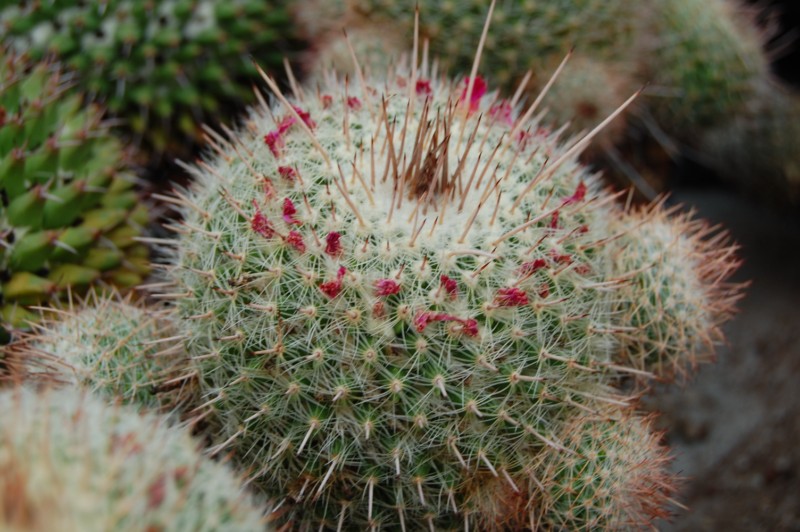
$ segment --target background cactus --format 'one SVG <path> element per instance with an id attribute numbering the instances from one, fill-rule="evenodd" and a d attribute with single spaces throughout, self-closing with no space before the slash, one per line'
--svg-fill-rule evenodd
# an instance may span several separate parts
<path id="1" fill-rule="evenodd" d="M 695 140 L 701 131 L 744 112 L 749 101 L 753 99 L 757 86 L 769 78 L 769 61 L 764 50 L 764 39 L 754 20 L 737 0 L 670 0 L 653 3 L 642 29 L 638 47 L 644 77 L 653 83 L 652 92 L 657 95 L 651 99 L 652 110 L 666 132 L 683 140 Z"/>
<path id="2" fill-rule="evenodd" d="M 251 85 L 255 71 L 247 55 L 253 53 L 264 67 L 280 66 L 284 51 L 280 48 L 291 30 L 283 1 L 236 0 L 221 2 L 210 0 L 104 0 L 100 2 L 85 2 L 74 0 L 24 1 L 0 8 L 0 27 L 8 44 L 18 51 L 39 59 L 51 54 L 79 73 L 77 81 L 90 97 L 103 101 L 152 150 L 187 154 L 186 145 L 199 137 L 199 125 L 204 120 L 213 120 L 228 106 L 253 99 Z"/>
<path id="3" fill-rule="evenodd" d="M 16 377 L 50 384 L 54 382 L 81 387 L 110 399 L 115 399 L 153 409 L 169 411 L 193 398 L 194 374 L 189 366 L 189 361 L 176 337 L 176 330 L 165 310 L 115 295 L 98 296 L 93 293 L 86 304 L 60 311 L 53 317 L 37 325 L 34 331 L 7 349 L 8 365 L 16 371 Z"/>
<path id="4" fill-rule="evenodd" d="M 557 436 L 577 413 L 603 403 L 625 404 L 606 388 L 610 378 L 638 368 L 619 363 L 618 343 L 629 328 L 619 326 L 616 297 L 621 278 L 613 257 L 611 220 L 621 215 L 612 198 L 574 158 L 585 142 L 568 151 L 536 123 L 487 89 L 482 77 L 453 85 L 416 70 L 369 81 L 333 82 L 313 94 L 298 92 L 292 102 L 254 110 L 234 137 L 214 142 L 217 155 L 195 167 L 195 187 L 175 198 L 184 217 L 167 276 L 188 349 L 198 364 L 205 403 L 215 427 L 216 452 L 229 448 L 268 492 L 303 503 L 293 518 L 309 526 L 401 527 L 494 526 L 512 491 L 518 508 L 533 509 L 555 479 L 538 476 L 537 461 L 551 449 L 569 453 Z M 504 525 L 525 526 L 528 511 L 510 513 Z M 640 524 L 648 518 L 619 509 Z"/>
<path id="5" fill-rule="evenodd" d="M 549 105 L 553 119 L 562 125 L 569 119 L 572 133 L 597 124 L 593 111 L 601 118 L 638 84 L 650 84 L 627 121 L 652 134 L 673 154 L 678 153 L 674 141 L 689 154 L 701 148 L 699 159 L 731 180 L 749 181 L 745 188 L 760 188 L 763 180 L 776 184 L 780 203 L 787 196 L 795 198 L 793 174 L 798 161 L 787 139 L 794 138 L 792 121 L 778 119 L 780 106 L 794 106 L 780 95 L 762 102 L 765 93 L 758 88 L 770 80 L 768 38 L 772 30 L 759 27 L 755 21 L 757 13 L 770 18 L 763 8 L 746 7 L 738 0 L 670 0 L 632 3 L 585 0 L 550 0 L 538 2 L 528 1 L 496 2 L 485 50 L 487 79 L 512 91 L 524 72 L 510 65 L 530 65 L 534 73 L 527 85 L 535 95 L 543 87 L 556 65 L 574 45 L 576 56 L 552 87 Z M 431 49 L 452 71 L 469 73 L 475 44 L 479 40 L 490 1 L 452 1 L 421 4 L 421 35 L 430 39 Z M 406 48 L 410 48 L 415 2 L 391 0 L 358 0 L 351 2 L 299 2 L 295 8 L 300 27 L 312 38 L 332 28 L 365 25 L 364 19 L 387 32 L 405 32 Z M 617 120 L 615 127 L 605 130 L 596 146 L 603 148 L 622 139 L 625 120 Z M 348 56 L 336 67 L 348 72 L 353 66 Z M 775 156 L 761 157 L 758 150 L 738 148 L 755 145 Z M 657 175 L 656 189 L 664 189 L 667 175 Z M 621 166 L 635 165 L 641 173 L 649 173 L 632 158 Z M 748 168 L 744 178 L 736 175 L 736 167 Z M 620 162 L 613 162 L 612 169 L 620 171 Z M 589 152 L 591 161 L 604 160 Z M 767 115 L 759 121 L 757 108 Z M 649 187 L 644 187 L 645 196 L 652 197 Z M 643 135 L 638 130 L 628 138 Z"/>
<path id="6" fill-rule="evenodd" d="M 700 144 L 707 163 L 722 176 L 746 191 L 779 205 L 800 205 L 800 95 L 770 84 L 759 87 L 758 95 L 748 105 L 744 112 L 705 132 Z"/>
<path id="7" fill-rule="evenodd" d="M 0 528 L 15 531 L 76 530 L 87 531 L 113 530 L 128 531 L 154 530 L 171 531 L 251 531 L 263 529 L 262 510 L 243 489 L 228 467 L 202 457 L 195 442 L 186 431 L 169 425 L 160 417 L 141 415 L 132 409 L 109 406 L 101 399 L 72 390 L 36 394 L 25 388 L 0 392 L 0 407 L 4 413 L 0 422 Z"/>
<path id="8" fill-rule="evenodd" d="M 38 316 L 24 307 L 62 297 L 67 291 L 80 292 L 92 284 L 105 283 L 125 287 L 136 285 L 149 270 L 148 249 L 134 240 L 148 220 L 147 209 L 133 189 L 133 176 L 126 166 L 126 157 L 119 142 L 112 137 L 99 109 L 81 104 L 81 95 L 69 91 L 70 79 L 49 63 L 31 64 L 12 52 L 0 49 L 0 189 L 2 196 L 0 215 L 0 247 L 2 324 L 19 327 Z"/>

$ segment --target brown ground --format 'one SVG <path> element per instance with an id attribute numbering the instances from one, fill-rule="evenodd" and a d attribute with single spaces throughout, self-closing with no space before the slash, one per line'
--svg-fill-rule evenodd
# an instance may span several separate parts
<path id="1" fill-rule="evenodd" d="M 741 256 L 746 260 L 736 280 L 752 280 L 752 285 L 740 305 L 741 313 L 725 327 L 729 344 L 718 349 L 718 363 L 702 368 L 694 380 L 683 386 L 670 386 L 656 391 L 647 401 L 650 408 L 663 412 L 660 421 L 675 455 L 674 470 L 687 478 L 678 498 L 690 510 L 678 513 L 671 523 L 659 523 L 659 529 L 670 531 L 761 531 L 800 531 L 800 214 L 778 214 L 763 206 L 755 206 L 738 196 L 718 192 L 678 192 L 673 196 L 682 202 L 695 206 L 704 218 L 724 224 L 742 247 Z"/>

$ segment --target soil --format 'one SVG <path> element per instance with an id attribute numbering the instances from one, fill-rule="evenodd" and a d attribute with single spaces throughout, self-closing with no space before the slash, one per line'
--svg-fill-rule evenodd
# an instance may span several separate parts
<path id="1" fill-rule="evenodd" d="M 675 456 L 672 469 L 685 479 L 676 499 L 688 510 L 678 510 L 671 522 L 659 522 L 657 528 L 667 531 L 741 530 L 800 531 L 800 212 L 778 213 L 766 206 L 750 204 L 743 196 L 718 191 L 677 190 L 673 196 L 678 201 L 694 207 L 700 216 L 715 223 L 722 223 L 740 245 L 744 263 L 734 280 L 752 282 L 739 306 L 740 313 L 724 327 L 728 342 L 717 350 L 717 363 L 702 367 L 690 383 L 660 387 L 644 401 L 648 408 L 662 413 L 658 421 Z"/>

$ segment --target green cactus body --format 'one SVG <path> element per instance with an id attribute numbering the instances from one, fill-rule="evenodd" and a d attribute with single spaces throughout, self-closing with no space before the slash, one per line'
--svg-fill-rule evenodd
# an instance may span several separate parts
<path id="1" fill-rule="evenodd" d="M 102 283 L 126 287 L 139 283 L 149 270 L 148 248 L 134 240 L 148 220 L 148 212 L 133 189 L 133 177 L 125 166 L 125 157 L 119 142 L 112 137 L 98 108 L 82 106 L 80 96 L 68 90 L 69 80 L 50 64 L 31 65 L 15 54 L 0 50 L 0 189 L 3 198 L 0 207 L 0 265 L 3 272 L 0 291 L 1 323 L 15 327 L 24 326 L 27 320 L 35 320 L 37 315 L 27 310 L 25 306 L 41 304 L 70 292 L 78 293 L 95 284 Z"/>
<path id="2" fill-rule="evenodd" d="M 18 532 L 43 532 L 53 530 L 73 532 L 130 531 L 253 531 L 263 529 L 262 511 L 244 490 L 229 468 L 204 458 L 188 432 L 169 425 L 161 417 L 142 415 L 126 407 L 112 407 L 101 399 L 69 390 L 38 394 L 26 389 L 14 389 L 0 394 L 0 505 L 0 529 Z"/>
<path id="3" fill-rule="evenodd" d="M 609 222 L 622 213 L 587 171 L 535 121 L 523 121 L 505 100 L 487 95 L 483 79 L 451 85 L 422 71 L 362 82 L 334 82 L 292 102 L 252 111 L 235 137 L 216 143 L 218 154 L 195 170 L 196 185 L 179 198 L 185 217 L 167 275 L 188 348 L 198 366 L 204 403 L 216 425 L 215 452 L 230 448 L 266 491 L 301 502 L 293 518 L 305 526 L 402 527 L 524 526 L 541 505 L 539 483 L 549 486 L 553 480 L 536 476 L 540 456 L 566 450 L 557 437 L 566 422 L 584 409 L 610 400 L 609 378 L 634 367 L 618 354 L 620 337 L 629 332 L 616 309 L 620 280 L 610 244 L 616 237 Z M 500 517 L 496 508 L 520 509 Z"/>
<path id="4" fill-rule="evenodd" d="M 642 35 L 643 40 L 638 47 L 644 54 L 641 61 L 655 92 L 661 93 L 651 98 L 651 104 L 661 126 L 669 133 L 684 139 L 693 137 L 699 130 L 717 125 L 744 111 L 748 101 L 754 96 L 757 84 L 769 77 L 768 60 L 763 50 L 763 40 L 755 23 L 749 20 L 737 0 L 671 0 L 652 3 Z"/>
<path id="5" fill-rule="evenodd" d="M 649 517 L 660 514 L 664 518 L 663 507 L 674 490 L 675 480 L 665 473 L 669 457 L 666 449 L 660 442 L 661 436 L 652 429 L 652 418 L 605 409 L 577 416 L 566 425 L 560 438 L 573 453 L 552 453 L 545 458 L 543 468 L 545 477 L 554 479 L 544 499 L 545 509 L 531 529 L 574 530 L 632 530 Z"/>
<path id="6" fill-rule="evenodd" d="M 77 81 L 86 92 L 105 103 L 114 114 L 125 119 L 128 127 L 152 149 L 185 152 L 187 140 L 199 139 L 199 123 L 218 116 L 221 106 L 252 100 L 251 86 L 255 71 L 247 54 L 253 54 L 264 67 L 280 65 L 283 54 L 277 47 L 287 32 L 288 16 L 281 1 L 237 0 L 218 2 L 210 0 L 105 0 L 101 2 L 85 2 L 74 0 L 17 1 L 0 9 L 0 26 L 9 45 L 37 60 L 51 53 L 80 74 Z"/>
<path id="7" fill-rule="evenodd" d="M 626 280 L 618 294 L 616 309 L 620 317 L 620 323 L 628 328 L 629 332 L 621 336 L 623 362 L 627 366 L 652 373 L 662 378 L 671 378 L 695 368 L 697 364 L 711 361 L 712 346 L 722 340 L 720 325 L 732 317 L 735 304 L 741 296 L 742 285 L 726 281 L 741 263 L 735 258 L 736 247 L 726 243 L 729 237 L 723 232 L 710 237 L 717 231 L 701 221 L 693 220 L 691 214 L 678 214 L 653 207 L 634 211 L 617 218 L 612 224 L 621 235 L 611 246 L 611 254 L 620 278 Z"/>
<path id="8" fill-rule="evenodd" d="M 87 303 L 76 308 L 58 311 L 56 316 L 39 324 L 33 332 L 7 349 L 9 366 L 17 370 L 24 380 L 79 386 L 110 399 L 117 399 L 152 409 L 168 411 L 191 400 L 194 389 L 194 374 L 188 360 L 176 336 L 176 329 L 166 311 L 114 295 L 97 296 L 93 294 Z"/>

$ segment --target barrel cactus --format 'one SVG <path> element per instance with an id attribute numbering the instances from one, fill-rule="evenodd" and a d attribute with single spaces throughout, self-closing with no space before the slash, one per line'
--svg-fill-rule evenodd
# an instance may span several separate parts
<path id="1" fill-rule="evenodd" d="M 204 120 L 214 120 L 225 107 L 253 98 L 251 87 L 255 71 L 247 54 L 255 54 L 262 65 L 279 67 L 284 53 L 280 48 L 290 31 L 284 2 L 245 0 L 218 2 L 211 0 L 104 0 L 98 3 L 73 0 L 24 1 L 0 6 L 0 30 L 11 47 L 36 59 L 52 55 L 80 74 L 77 81 L 89 95 L 104 102 L 115 115 L 123 118 L 130 129 L 145 142 L 145 146 L 158 152 L 185 153 L 186 142 L 199 138 L 199 125 Z"/>
<path id="2" fill-rule="evenodd" d="M 31 64 L 9 50 L 0 50 L 0 186 L 3 198 L 0 213 L 1 324 L 19 328 L 39 315 L 26 309 L 30 305 L 40 305 L 71 292 L 77 293 L 99 283 L 128 287 L 139 283 L 149 270 L 148 248 L 135 240 L 148 220 L 148 212 L 134 188 L 134 177 L 126 164 L 126 156 L 119 141 L 112 137 L 99 108 L 82 104 L 81 95 L 68 90 L 72 79 L 48 63 Z"/>
<path id="3" fill-rule="evenodd" d="M 562 434 L 580 413 L 627 402 L 608 386 L 616 376 L 647 373 L 630 362 L 622 347 L 631 330 L 619 309 L 619 298 L 659 297 L 647 287 L 622 294 L 621 288 L 640 269 L 661 268 L 660 262 L 643 262 L 619 269 L 612 244 L 621 234 L 612 223 L 623 211 L 595 177 L 574 159 L 590 138 L 565 148 L 534 119 L 535 108 L 525 112 L 489 90 L 480 76 L 453 83 L 414 67 L 374 78 L 357 74 L 287 100 L 268 77 L 280 103 L 254 109 L 231 138 L 214 140 L 214 154 L 194 168 L 195 185 L 174 197 L 184 216 L 164 280 L 173 283 L 161 297 L 173 300 L 186 348 L 195 361 L 216 452 L 231 451 L 264 490 L 300 504 L 286 516 L 302 526 L 420 528 L 527 526 L 530 513 L 540 511 L 558 478 L 543 475 L 543 458 L 552 453 L 579 453 Z M 625 502 L 608 515 L 626 515 L 632 523 L 645 524 L 653 514 L 627 510 Z M 653 504 L 643 500 L 636 508 L 660 508 L 661 495 L 652 493 Z"/>
<path id="4" fill-rule="evenodd" d="M 15 372 L 14 378 L 33 382 L 80 387 L 111 400 L 119 400 L 151 409 L 169 411 L 190 401 L 193 397 L 194 374 L 188 360 L 176 336 L 176 329 L 167 311 L 117 294 L 98 295 L 93 292 L 85 303 L 57 311 L 55 315 L 39 323 L 34 330 L 6 349 L 8 364 Z"/>
<path id="5" fill-rule="evenodd" d="M 72 530 L 89 531 L 115 530 L 124 531 L 246 531 L 263 530 L 263 509 L 243 489 L 241 483 L 227 466 L 213 462 L 201 455 L 197 444 L 188 433 L 153 415 L 140 415 L 134 409 L 110 406 L 104 400 L 72 390 L 36 394 L 26 388 L 0 392 L 0 402 L 3 412 L 0 423 L 0 529 L 16 531 Z"/>

